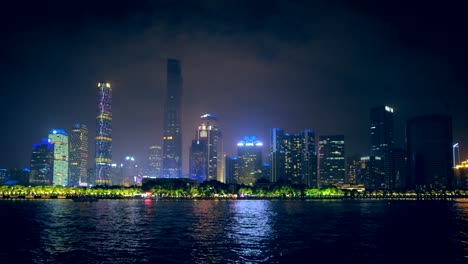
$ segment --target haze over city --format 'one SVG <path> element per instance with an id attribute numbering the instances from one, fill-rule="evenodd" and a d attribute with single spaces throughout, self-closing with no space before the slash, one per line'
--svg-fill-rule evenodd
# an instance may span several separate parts
<path id="1" fill-rule="evenodd" d="M 467 157 L 468 127 L 465 121 L 467 90 L 466 64 L 467 60 L 464 11 L 467 3 L 454 1 L 424 4 L 395 1 L 377 4 L 373 2 L 348 3 L 337 1 L 330 3 L 278 1 L 199 1 L 158 2 L 144 1 L 130 4 L 125 1 L 81 1 L 67 7 L 62 1 L 49 4 L 30 2 L 25 9 L 21 3 L 9 3 L 1 18 L 4 41 L 0 44 L 2 59 L 0 81 L 1 90 L 0 119 L 4 125 L 0 135 L 4 142 L 4 150 L 0 152 L 0 167 L 29 167 L 32 144 L 45 137 L 51 128 L 69 129 L 74 123 L 85 123 L 90 129 L 90 158 L 89 167 L 93 167 L 97 93 L 97 81 L 109 81 L 113 88 L 113 159 L 117 162 L 130 154 L 143 161 L 150 145 L 162 145 L 163 109 L 166 90 L 166 58 L 177 58 L 181 63 L 183 82 L 182 119 L 184 175 L 188 166 L 188 150 L 203 113 L 217 114 L 222 132 L 225 153 L 235 155 L 236 143 L 245 136 L 257 136 L 268 148 L 271 128 L 280 127 L 292 133 L 308 128 L 319 134 L 345 134 L 347 154 L 367 154 L 369 146 L 369 108 L 388 104 L 395 109 L 395 145 L 404 146 L 404 121 L 414 116 L 424 114 L 447 113 L 453 116 L 453 142 L 459 142 L 462 157 Z"/>

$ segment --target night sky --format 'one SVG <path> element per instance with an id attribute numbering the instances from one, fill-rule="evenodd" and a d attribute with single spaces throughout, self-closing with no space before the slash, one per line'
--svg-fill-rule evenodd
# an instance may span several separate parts
<path id="1" fill-rule="evenodd" d="M 244 0 L 222 1 L 18 1 L 2 2 L 0 9 L 1 40 L 0 45 L 0 112 L 2 147 L 0 154 L 0 168 L 29 167 L 32 144 L 47 136 L 49 130 L 53 128 L 68 130 L 77 122 L 88 125 L 90 132 L 90 157 L 94 157 L 95 118 L 97 109 L 97 82 L 103 80 L 111 82 L 113 89 L 113 154 L 115 162 L 133 154 L 137 160 L 146 159 L 147 147 L 152 144 L 162 145 L 163 108 L 166 89 L 166 58 L 176 58 L 182 61 L 183 87 L 183 119 L 184 175 L 187 171 L 189 145 L 202 113 L 218 114 L 224 137 L 224 147 L 228 155 L 235 154 L 235 144 L 245 135 L 254 135 L 268 144 L 270 128 L 279 127 L 293 133 L 309 127 L 319 134 L 345 134 L 347 155 L 367 153 L 369 142 L 369 111 L 371 107 L 387 104 L 395 108 L 396 146 L 404 146 L 404 127 L 406 119 L 422 114 L 449 113 L 453 116 L 454 142 L 459 142 L 463 158 L 468 158 L 468 88 L 468 33 L 468 1 L 462 1 L 260 1 Z"/>

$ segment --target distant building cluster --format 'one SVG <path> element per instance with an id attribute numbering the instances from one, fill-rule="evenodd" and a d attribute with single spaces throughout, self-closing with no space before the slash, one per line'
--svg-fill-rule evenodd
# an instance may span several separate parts
<path id="1" fill-rule="evenodd" d="M 282 182 L 313 187 L 364 188 L 368 190 L 435 189 L 468 188 L 468 161 L 461 162 L 458 144 L 452 143 L 452 117 L 445 115 L 429 115 L 416 117 L 406 122 L 406 148 L 396 147 L 394 141 L 394 108 L 387 106 L 381 106 L 370 109 L 369 136 L 369 146 L 367 155 L 345 155 L 345 135 L 316 135 L 315 130 L 307 129 L 291 134 L 280 128 L 272 128 L 268 150 L 263 141 L 253 136 L 246 136 L 237 141 L 237 155 L 227 156 L 224 151 L 223 135 L 218 117 L 213 114 L 203 114 L 189 146 L 189 170 L 185 177 L 182 171 L 182 104 L 183 80 L 180 60 L 167 59 L 167 91 L 165 101 L 162 145 L 152 145 L 148 147 L 146 160 L 137 162 L 133 155 L 129 155 L 117 163 L 112 157 L 112 90 L 110 82 L 98 82 L 94 166 L 88 170 L 88 126 L 76 123 L 66 131 L 61 129 L 52 129 L 46 138 L 33 145 L 30 168 L 19 170 L 0 169 L 0 181 L 5 184 L 77 186 L 104 185 L 114 185 L 129 186 L 141 184 L 146 178 L 189 178 L 197 182 L 216 180 L 225 183 L 250 185 Z"/>

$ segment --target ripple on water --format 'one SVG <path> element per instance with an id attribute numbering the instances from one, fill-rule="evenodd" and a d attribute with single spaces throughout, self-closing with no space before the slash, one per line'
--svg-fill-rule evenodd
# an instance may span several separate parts
<path id="1" fill-rule="evenodd" d="M 451 205 L 427 202 L 421 205 L 415 201 L 396 202 L 392 204 L 362 201 L 208 201 L 173 201 L 107 200 L 89 204 L 75 203 L 65 200 L 17 201 L 0 201 L 0 212 L 8 212 L 8 218 L 3 218 L 8 229 L 15 230 L 16 235 L 0 241 L 0 262 L 70 263 L 290 263 L 313 257 L 317 260 L 369 263 L 405 263 L 405 254 L 415 251 L 419 254 L 432 253 L 431 258 L 422 255 L 409 260 L 445 260 L 445 262 L 466 262 L 468 255 L 468 203 L 456 203 Z M 427 246 L 427 250 L 419 251 L 414 248 L 415 244 Z"/>

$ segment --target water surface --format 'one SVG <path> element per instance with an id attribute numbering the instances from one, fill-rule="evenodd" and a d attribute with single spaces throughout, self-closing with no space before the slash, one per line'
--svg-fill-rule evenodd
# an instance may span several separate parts
<path id="1" fill-rule="evenodd" d="M 334 263 L 468 263 L 468 202 L 440 201 L 405 201 L 345 200 L 281 201 L 259 200 L 218 201 L 212 200 L 165 201 L 143 200 L 102 200 L 91 203 L 82 203 L 69 200 L 0 200 L 1 226 L 0 263 L 299 263 L 319 263 L 324 261 Z"/>

